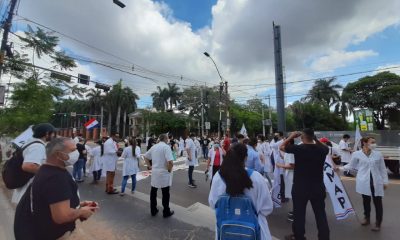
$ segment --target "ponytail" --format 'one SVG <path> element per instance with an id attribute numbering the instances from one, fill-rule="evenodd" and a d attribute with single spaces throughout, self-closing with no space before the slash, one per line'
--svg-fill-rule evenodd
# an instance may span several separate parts
<path id="1" fill-rule="evenodd" d="M 136 140 L 135 138 L 130 138 L 129 141 L 129 143 L 132 147 L 132 156 L 135 157 L 135 150 L 137 145 Z"/>

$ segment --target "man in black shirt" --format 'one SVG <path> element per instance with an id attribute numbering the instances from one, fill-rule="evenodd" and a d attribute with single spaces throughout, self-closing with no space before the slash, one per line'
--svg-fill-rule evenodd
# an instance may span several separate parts
<path id="1" fill-rule="evenodd" d="M 294 154 L 296 162 L 294 169 L 294 177 L 293 181 L 292 194 L 294 213 L 294 221 L 292 226 L 293 234 L 284 238 L 288 240 L 305 240 L 305 214 L 308 201 L 310 201 L 315 215 L 318 231 L 318 240 L 329 240 L 329 229 L 325 209 L 325 201 L 326 193 L 323 178 L 323 168 L 325 160 L 329 150 L 326 146 L 322 144 L 315 138 L 314 131 L 310 129 L 304 129 L 302 133 L 298 132 L 292 133 L 283 143 L 280 148 L 281 151 Z M 293 139 L 301 136 L 302 144 L 298 145 L 290 145 L 289 142 Z"/>
<path id="2" fill-rule="evenodd" d="M 14 226 L 14 230 L 16 239 L 28 239 L 26 233 L 27 229 L 31 230 L 29 239 L 46 240 L 52 240 L 69 235 L 75 230 L 75 221 L 79 219 L 83 221 L 89 218 L 98 208 L 98 203 L 91 201 L 80 202 L 77 185 L 65 167 L 71 165 L 78 159 L 79 154 L 73 140 L 68 138 L 56 138 L 46 145 L 46 154 L 47 158 L 46 163 L 41 166 L 33 181 L 32 185 L 28 189 L 19 203 L 16 210 Z"/>

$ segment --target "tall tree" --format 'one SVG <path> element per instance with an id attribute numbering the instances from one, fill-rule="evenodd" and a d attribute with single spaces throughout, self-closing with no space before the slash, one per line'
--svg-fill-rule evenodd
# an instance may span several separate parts
<path id="1" fill-rule="evenodd" d="M 307 97 L 304 99 L 317 103 L 322 103 L 329 107 L 330 107 L 339 102 L 340 100 L 340 95 L 339 90 L 343 88 L 342 86 L 338 84 L 334 84 L 335 79 L 337 78 L 329 78 L 327 79 L 320 79 L 315 82 L 313 86 L 309 91 Z"/>
<path id="2" fill-rule="evenodd" d="M 96 116 L 99 112 L 98 111 L 101 106 L 104 97 L 102 94 L 101 90 L 95 89 L 91 89 L 87 95 L 86 96 L 88 99 L 90 107 L 90 114 L 96 114 Z"/>
<path id="3" fill-rule="evenodd" d="M 368 76 L 361 78 L 357 81 L 349 84 L 344 88 L 342 96 L 344 101 L 349 104 L 354 108 L 368 108 L 372 110 L 374 119 L 377 129 L 381 130 L 385 129 L 386 120 L 388 119 L 390 111 L 394 109 L 400 110 L 400 76 L 387 71 L 385 72 L 380 72 L 373 76 Z"/>
<path id="4" fill-rule="evenodd" d="M 133 92 L 131 88 L 127 87 L 124 87 L 123 90 L 123 99 L 121 105 L 122 109 L 124 110 L 123 117 L 123 132 L 122 130 L 123 136 L 126 136 L 126 128 L 127 112 L 132 112 L 136 110 L 137 109 L 137 105 L 136 100 L 140 99 L 139 98 L 138 95 Z"/>
<path id="5" fill-rule="evenodd" d="M 162 88 L 159 86 L 157 86 L 157 91 L 152 93 L 151 95 L 153 99 L 153 107 L 160 111 L 165 111 L 168 107 L 168 101 L 169 97 L 168 90 L 167 88 Z"/>
<path id="6" fill-rule="evenodd" d="M 172 109 L 174 104 L 176 106 L 180 103 L 180 99 L 182 94 L 180 91 L 179 87 L 176 86 L 176 83 L 170 84 L 172 83 L 168 83 L 167 94 L 167 95 L 169 99 L 170 109 Z"/>

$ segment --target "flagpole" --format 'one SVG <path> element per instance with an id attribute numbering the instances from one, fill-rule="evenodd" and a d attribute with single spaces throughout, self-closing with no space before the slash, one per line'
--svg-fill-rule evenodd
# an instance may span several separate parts
<path id="1" fill-rule="evenodd" d="M 101 112 L 100 127 L 100 141 L 102 139 L 103 127 L 103 113 L 104 109 L 103 108 L 103 104 L 101 107 Z"/>

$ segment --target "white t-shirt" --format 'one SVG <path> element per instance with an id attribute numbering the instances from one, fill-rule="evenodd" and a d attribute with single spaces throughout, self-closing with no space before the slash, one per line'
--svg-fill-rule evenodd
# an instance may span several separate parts
<path id="1" fill-rule="evenodd" d="M 153 146 L 145 155 L 146 159 L 152 160 L 152 165 L 151 186 L 158 188 L 162 188 L 166 187 L 171 186 L 171 181 L 170 183 L 171 175 L 167 169 L 168 162 L 173 161 L 173 157 L 170 145 L 168 145 L 164 142 L 160 142 Z"/>
<path id="2" fill-rule="evenodd" d="M 340 154 L 341 158 L 341 162 L 345 163 L 349 163 L 351 158 L 351 153 L 349 151 L 345 151 L 343 150 L 348 150 L 349 148 L 349 146 L 347 142 L 346 142 L 342 139 L 339 143 Z"/>
<path id="3" fill-rule="evenodd" d="M 34 163 L 40 166 L 41 165 L 46 161 L 46 153 L 45 146 L 46 144 L 41 139 L 35 138 L 31 138 L 23 145 L 26 145 L 32 142 L 37 141 L 42 142 L 40 143 L 35 143 L 26 148 L 23 152 L 24 162 L 25 163 Z M 33 178 L 29 180 L 27 184 L 26 184 L 22 187 L 14 190 L 13 196 L 11 201 L 16 204 L 19 202 L 28 187 L 32 182 Z"/>

